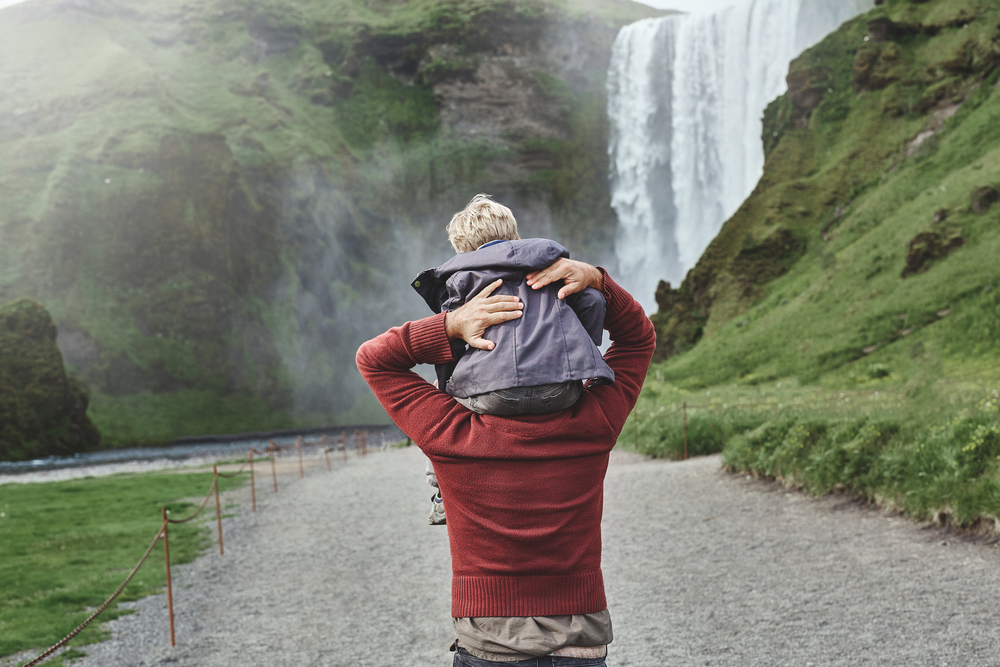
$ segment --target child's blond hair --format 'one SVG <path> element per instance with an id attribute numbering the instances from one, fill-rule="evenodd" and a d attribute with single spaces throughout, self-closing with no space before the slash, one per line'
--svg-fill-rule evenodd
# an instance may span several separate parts
<path id="1" fill-rule="evenodd" d="M 510 209 L 492 200 L 490 196 L 485 194 L 477 194 L 462 211 L 455 214 L 446 228 L 450 242 L 458 254 L 473 251 L 484 244 L 496 240 L 515 240 L 519 239 L 516 221 Z"/>

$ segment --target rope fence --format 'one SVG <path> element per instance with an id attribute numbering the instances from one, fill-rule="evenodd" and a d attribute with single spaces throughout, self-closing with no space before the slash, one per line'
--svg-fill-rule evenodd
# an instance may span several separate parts
<path id="1" fill-rule="evenodd" d="M 216 508 L 216 519 L 220 556 L 224 556 L 221 505 L 219 491 L 219 478 L 236 478 L 249 468 L 252 505 L 252 512 L 257 511 L 254 461 L 258 456 L 270 459 L 274 493 L 278 492 L 275 454 L 296 449 L 300 478 L 304 478 L 303 446 L 314 445 L 322 451 L 328 471 L 332 470 L 329 455 L 330 448 L 325 433 L 319 441 L 305 444 L 299 435 L 293 445 L 277 445 L 270 439 L 268 449 L 261 451 L 251 447 L 237 470 L 233 472 L 220 472 L 217 464 L 213 465 L 213 480 L 205 496 L 195 511 L 183 518 L 170 518 L 166 507 L 161 507 L 161 527 L 138 562 L 122 583 L 103 604 L 94 611 L 87 619 L 61 640 L 21 667 L 33 667 L 50 658 L 95 620 L 101 613 L 105 611 L 124 590 L 149 557 L 157 543 L 162 539 L 164 550 L 170 640 L 171 646 L 176 646 L 173 599 L 169 549 L 168 528 L 170 524 L 182 524 L 192 521 L 200 515 L 214 495 Z M 358 457 L 367 456 L 367 431 L 355 430 L 352 436 L 354 448 Z M 343 450 L 343 462 L 348 463 L 348 439 L 346 431 L 341 431 L 339 449 Z M 387 447 L 382 433 L 383 450 Z"/>

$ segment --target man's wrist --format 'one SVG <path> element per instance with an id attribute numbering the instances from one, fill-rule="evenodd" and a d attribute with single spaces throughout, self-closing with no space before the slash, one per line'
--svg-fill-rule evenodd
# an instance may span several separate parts
<path id="1" fill-rule="evenodd" d="M 600 291 L 603 291 L 604 281 L 604 273 L 602 269 L 591 265 L 592 275 L 590 282 L 590 286 Z"/>
<path id="2" fill-rule="evenodd" d="M 454 311 L 446 311 L 444 314 L 444 326 L 446 335 L 449 341 L 451 341 L 460 336 L 459 335 L 453 326 L 453 315 Z"/>

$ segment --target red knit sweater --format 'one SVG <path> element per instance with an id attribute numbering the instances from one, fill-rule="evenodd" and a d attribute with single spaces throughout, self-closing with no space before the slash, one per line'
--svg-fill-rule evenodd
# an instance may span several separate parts
<path id="1" fill-rule="evenodd" d="M 601 522 L 603 507 L 603 483 L 610 453 L 639 394 L 656 343 L 653 327 L 637 302 L 605 274 L 603 292 L 608 301 L 605 324 L 613 344 L 604 356 L 617 377 L 614 384 L 588 388 L 572 408 L 552 414 L 503 417 L 475 414 L 410 370 L 417 364 L 445 363 L 452 359 L 442 314 L 403 324 L 363 344 L 357 354 L 357 366 L 392 419 L 431 458 L 445 502 L 453 570 L 452 617 L 541 616 L 593 613 L 607 608 L 601 569 Z"/>

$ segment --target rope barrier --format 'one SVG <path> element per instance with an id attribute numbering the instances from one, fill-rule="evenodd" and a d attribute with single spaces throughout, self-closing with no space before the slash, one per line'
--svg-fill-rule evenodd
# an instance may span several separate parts
<path id="1" fill-rule="evenodd" d="M 247 458 L 245 459 L 240 468 L 236 471 L 232 473 L 227 473 L 219 472 L 218 475 L 225 478 L 233 478 L 239 475 L 247 466 L 250 462 L 253 454 L 255 450 L 251 448 L 248 452 Z"/>
<path id="2" fill-rule="evenodd" d="M 115 591 L 90 617 L 60 641 L 23 666 L 32 667 L 44 661 L 74 638 L 104 611 L 121 593 L 146 561 L 158 541 L 163 539 L 164 549 L 171 646 L 175 646 L 174 617 L 168 534 L 168 524 L 180 524 L 189 522 L 201 515 L 214 493 L 215 497 L 220 555 L 224 555 L 221 519 L 221 504 L 219 494 L 219 477 L 234 478 L 243 473 L 246 468 L 250 469 L 251 492 L 253 511 L 256 512 L 256 499 L 254 465 L 255 457 L 267 455 L 271 462 L 274 490 L 278 491 L 274 452 L 291 449 L 293 445 L 277 446 L 272 439 L 266 452 L 250 448 L 238 470 L 230 473 L 218 472 L 218 465 L 213 465 L 213 480 L 205 497 L 195 511 L 187 517 L 176 519 L 169 518 L 166 507 L 161 509 L 162 526 L 138 563 Z M 367 431 L 354 433 L 357 450 L 359 456 L 366 456 Z M 298 450 L 300 477 L 305 477 L 302 456 L 303 439 L 299 435 L 294 446 Z M 323 435 L 321 443 L 328 470 L 332 470 L 329 458 L 329 448 L 326 443 L 326 435 Z M 341 433 L 341 446 L 343 450 L 345 464 L 347 460 L 346 431 Z"/>
<path id="3" fill-rule="evenodd" d="M 145 562 L 156 544 L 164 535 L 162 528 L 153 540 L 140 560 L 123 582 L 107 600 L 87 619 L 64 638 L 35 658 L 23 666 L 25 667 L 33 667 L 46 659 L 76 636 L 104 611 L 120 594 Z"/>
<path id="4" fill-rule="evenodd" d="M 167 519 L 168 522 L 177 524 L 189 522 L 198 516 L 202 512 L 211 496 L 213 490 L 217 484 L 217 479 L 213 479 L 213 482 L 206 496 L 197 510 L 191 515 L 182 519 Z"/>

